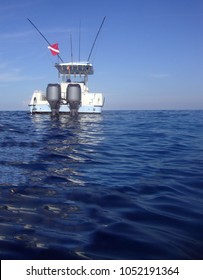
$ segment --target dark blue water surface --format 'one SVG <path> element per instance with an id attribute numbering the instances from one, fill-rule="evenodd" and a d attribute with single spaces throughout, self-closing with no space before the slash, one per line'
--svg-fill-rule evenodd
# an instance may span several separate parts
<path id="1" fill-rule="evenodd" d="M 81 115 L 77 118 L 64 115 L 54 119 L 47 115 L 30 115 L 26 112 L 0 112 L 0 259 L 203 259 L 203 111 L 106 111 L 99 115 Z"/>

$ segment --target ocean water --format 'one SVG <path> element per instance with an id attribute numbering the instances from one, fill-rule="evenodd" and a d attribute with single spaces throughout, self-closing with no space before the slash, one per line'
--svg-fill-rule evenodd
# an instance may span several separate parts
<path id="1" fill-rule="evenodd" d="M 0 259 L 203 259 L 203 111 L 105 111 L 100 115 L 80 115 L 77 119 L 64 114 L 58 118 L 52 118 L 48 115 L 31 115 L 26 112 L 0 112 Z"/>

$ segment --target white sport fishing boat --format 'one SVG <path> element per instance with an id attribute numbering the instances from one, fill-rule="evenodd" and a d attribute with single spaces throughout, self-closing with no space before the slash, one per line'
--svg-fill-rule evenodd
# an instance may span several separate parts
<path id="1" fill-rule="evenodd" d="M 58 55 L 58 57 L 61 61 L 61 63 L 56 63 L 55 66 L 58 71 L 60 82 L 58 83 L 51 83 L 47 85 L 46 92 L 39 90 L 35 90 L 33 94 L 29 105 L 30 107 L 30 112 L 33 114 L 46 113 L 50 113 L 53 115 L 57 115 L 61 113 L 68 113 L 72 115 L 76 115 L 79 113 L 92 113 L 97 114 L 101 113 L 102 109 L 104 105 L 104 97 L 102 93 L 93 93 L 89 91 L 88 84 L 88 76 L 94 74 L 93 65 L 89 61 L 91 54 L 100 31 L 104 22 L 105 18 L 104 18 L 101 25 L 94 42 L 87 62 L 74 62 L 64 63 L 59 55 L 58 44 L 51 45 L 48 41 L 35 25 L 28 19 L 35 28 L 46 41 L 49 45 L 48 47 L 51 51 L 53 55 Z"/>
<path id="2" fill-rule="evenodd" d="M 30 107 L 30 111 L 32 114 L 39 113 L 52 113 L 53 115 L 61 113 L 70 113 L 73 115 L 80 113 L 101 113 L 104 102 L 104 98 L 102 93 L 93 93 L 89 92 L 88 83 L 88 75 L 93 75 L 93 67 L 91 63 L 85 62 L 73 62 L 69 63 L 58 63 L 54 65 L 58 70 L 61 81 L 59 84 L 48 84 L 47 88 L 45 93 L 39 90 L 35 90 L 33 94 L 29 105 Z"/>

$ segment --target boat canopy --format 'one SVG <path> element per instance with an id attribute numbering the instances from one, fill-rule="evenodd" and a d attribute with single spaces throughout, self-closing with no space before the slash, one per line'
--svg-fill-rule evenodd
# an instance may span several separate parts
<path id="1" fill-rule="evenodd" d="M 58 70 L 60 74 L 65 75 L 83 75 L 87 76 L 88 75 L 92 75 L 94 72 L 92 64 L 91 64 L 87 62 L 73 62 L 68 63 L 56 63 L 55 66 Z"/>

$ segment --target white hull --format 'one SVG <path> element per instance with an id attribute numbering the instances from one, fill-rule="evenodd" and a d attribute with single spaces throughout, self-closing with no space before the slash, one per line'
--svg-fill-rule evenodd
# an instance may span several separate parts
<path id="1" fill-rule="evenodd" d="M 47 101 L 47 106 L 46 104 L 38 105 L 29 105 L 30 107 L 30 113 L 33 114 L 42 114 L 51 113 L 51 110 L 49 105 Z M 78 113 L 86 113 L 91 114 L 89 113 L 96 114 L 100 114 L 102 111 L 102 107 L 88 106 L 80 106 Z M 62 105 L 60 108 L 59 113 L 65 114 L 69 114 L 70 112 L 70 110 L 68 106 L 66 105 Z"/>
<path id="2" fill-rule="evenodd" d="M 82 82 L 80 84 L 79 82 L 81 89 L 81 103 L 78 110 L 78 113 L 88 113 L 100 114 L 102 110 L 102 108 L 104 104 L 104 98 L 102 93 L 90 93 L 86 84 Z M 29 105 L 30 107 L 30 111 L 32 114 L 41 113 L 51 113 L 51 109 L 49 103 L 46 98 L 46 94 L 41 91 L 38 90 L 34 92 Z M 65 100 L 66 96 L 66 90 L 68 86 L 69 83 L 65 82 L 63 82 L 59 85 L 61 85 L 61 89 L 62 101 L 60 105 L 59 113 L 70 113 L 70 108 L 68 104 L 67 105 Z"/>

